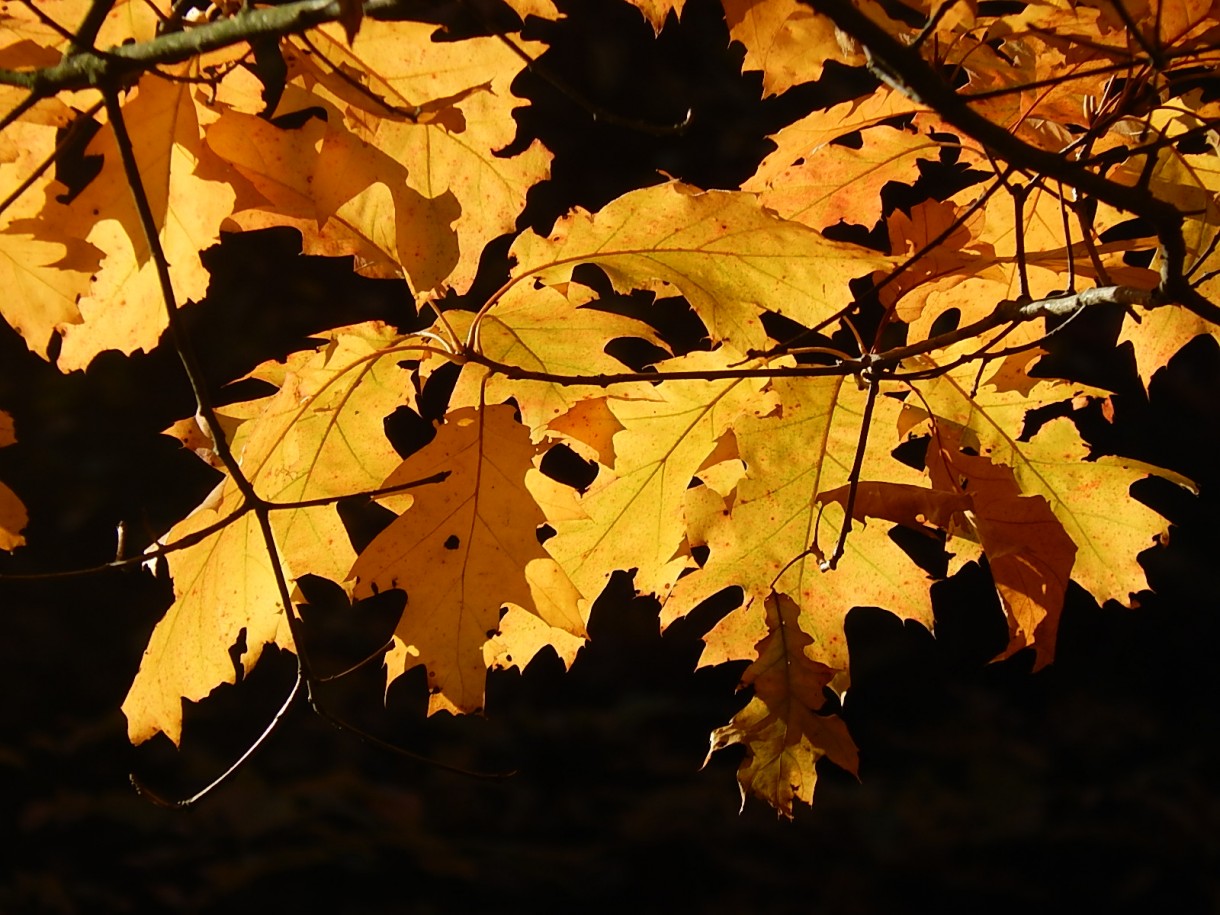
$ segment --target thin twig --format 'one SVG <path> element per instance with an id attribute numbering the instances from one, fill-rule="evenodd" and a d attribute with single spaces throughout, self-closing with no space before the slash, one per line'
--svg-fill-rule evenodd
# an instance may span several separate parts
<path id="1" fill-rule="evenodd" d="M 49 572 L 0 574 L 0 582 L 42 581 L 83 577 L 142 565 L 180 551 L 203 541 L 239 520 L 254 509 L 247 503 L 209 525 L 169 543 L 152 546 L 141 554 L 97 565 Z M 349 499 L 369 498 L 373 499 L 425 485 L 441 482 L 449 476 L 450 471 L 442 471 L 426 477 L 391 486 L 306 500 L 278 502 L 266 501 L 266 508 L 270 511 L 302 509 L 334 504 Z"/>
<path id="2" fill-rule="evenodd" d="M 869 437 L 872 416 L 879 387 L 879 380 L 875 372 L 870 369 L 860 374 L 868 388 L 868 393 L 861 421 L 861 429 L 857 442 L 857 446 L 848 480 L 849 487 L 846 501 L 844 518 L 835 547 L 830 557 L 822 562 L 822 572 L 834 570 L 845 551 L 847 538 L 852 526 L 852 519 L 860 478 L 861 471 Z"/>
<path id="3" fill-rule="evenodd" d="M 327 709 L 317 704 L 313 704 L 314 711 L 322 718 L 337 729 L 351 733 L 363 741 L 395 755 L 445 771 L 481 780 L 501 780 L 515 776 L 518 771 L 514 769 L 502 772 L 488 772 L 469 769 L 424 756 L 376 736 L 345 720 L 336 716 Z"/>
<path id="4" fill-rule="evenodd" d="M 41 178 L 46 171 L 69 145 L 74 142 L 81 129 L 81 125 L 97 114 L 103 106 L 104 102 L 98 102 L 75 118 L 52 151 L 0 204 L 0 216 L 36 182 Z"/>
<path id="5" fill-rule="evenodd" d="M 136 792 L 159 806 L 174 809 L 188 808 L 203 798 L 233 775 L 266 741 L 274 731 L 295 700 L 302 684 L 302 678 L 299 670 L 291 691 L 262 733 L 253 741 L 236 761 L 219 776 L 205 787 L 191 796 L 181 800 L 172 800 L 150 788 L 132 772 L 129 777 Z"/>
<path id="6" fill-rule="evenodd" d="M 378 649 L 352 665 L 336 673 L 323 676 L 315 674 L 315 683 L 326 683 L 335 681 L 347 676 L 381 658 L 392 646 L 394 641 L 392 637 Z"/>

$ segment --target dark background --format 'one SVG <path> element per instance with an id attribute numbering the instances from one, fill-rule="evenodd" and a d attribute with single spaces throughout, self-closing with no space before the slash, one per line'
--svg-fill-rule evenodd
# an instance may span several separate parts
<path id="1" fill-rule="evenodd" d="M 491 674 L 486 718 L 422 717 L 426 696 L 418 669 L 395 683 L 383 708 L 381 672 L 374 666 L 329 687 L 328 703 L 352 722 L 425 756 L 468 769 L 516 775 L 490 780 L 457 775 L 374 748 L 298 707 L 247 767 L 191 811 L 168 811 L 136 796 L 128 772 L 168 796 L 186 797 L 224 770 L 260 732 L 292 683 L 294 660 L 271 650 L 248 680 L 188 709 L 181 752 L 162 739 L 132 749 L 119 708 L 152 627 L 171 599 L 168 583 L 140 570 L 40 583 L 0 582 L 0 829 L 12 839 L 0 875 L 0 912 L 250 911 L 455 912 L 493 905 L 513 912 L 629 904 L 640 910 L 893 912 L 932 902 L 946 909 L 1220 912 L 1220 719 L 1214 649 L 1220 635 L 1214 585 L 1220 358 L 1211 338 L 1189 345 L 1143 394 L 1128 350 L 1114 348 L 1116 318 L 1104 315 L 1058 341 L 1058 364 L 1118 392 L 1115 424 L 1089 413 L 1085 430 L 1098 449 L 1147 459 L 1196 478 L 1198 499 L 1152 481 L 1134 490 L 1173 522 L 1171 544 L 1143 555 L 1153 589 L 1134 610 L 1096 603 L 1072 586 L 1054 666 L 1032 675 L 1027 654 L 992 665 L 1005 628 L 985 573 L 973 568 L 935 587 L 938 639 L 877 609 L 855 609 L 847 619 L 854 678 L 843 712 L 861 749 L 860 780 L 823 766 L 814 805 L 790 824 L 753 799 L 738 813 L 736 750 L 719 754 L 700 772 L 709 733 L 745 702 L 733 693 L 742 665 L 694 672 L 700 637 L 716 618 L 710 609 L 657 634 L 656 608 L 617 577 L 592 614 L 592 640 L 568 675 L 548 653 L 526 671 Z M 731 187 L 749 175 L 768 148 L 764 135 L 861 84 L 842 72 L 763 104 L 711 0 L 689 0 L 681 26 L 671 22 L 657 41 L 636 11 L 608 0 L 581 0 L 567 21 L 531 32 L 554 44 L 542 63 L 570 86 L 615 113 L 660 125 L 694 112 L 688 132 L 666 137 L 598 122 L 536 75 L 521 76 L 515 87 L 533 103 L 521 116 L 523 142 L 536 135 L 555 153 L 552 181 L 532 191 L 520 224 L 542 230 L 574 204 L 593 209 L 664 172 L 705 187 Z M 0 474 L 30 506 L 29 546 L 0 561 L 5 573 L 81 567 L 113 557 L 115 524 L 123 520 L 141 544 L 187 512 L 213 484 L 207 469 L 158 431 L 194 409 L 173 352 L 102 357 L 85 373 L 61 377 L 5 327 L 0 330 L 0 406 L 15 415 L 20 444 L 0 452 Z M 209 254 L 214 280 L 208 299 L 184 312 L 215 386 L 303 345 L 310 331 L 372 317 L 414 327 L 414 310 L 400 285 L 356 279 L 347 262 L 302 258 L 292 232 L 230 239 Z M 346 608 L 326 585 L 313 586 L 306 620 L 335 669 L 372 647 L 393 606 Z M 472 302 L 502 278 L 507 240 L 490 248 Z"/>

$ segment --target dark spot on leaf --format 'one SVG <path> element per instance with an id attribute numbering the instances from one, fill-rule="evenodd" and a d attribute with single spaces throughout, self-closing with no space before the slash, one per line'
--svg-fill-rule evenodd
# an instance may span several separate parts
<path id="1" fill-rule="evenodd" d="M 460 539 L 455 535 L 450 535 L 444 542 L 443 547 L 448 550 L 455 550 L 459 548 L 460 544 Z"/>

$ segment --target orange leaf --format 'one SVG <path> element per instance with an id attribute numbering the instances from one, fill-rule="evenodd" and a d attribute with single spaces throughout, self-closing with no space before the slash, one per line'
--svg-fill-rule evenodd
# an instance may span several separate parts
<path id="1" fill-rule="evenodd" d="M 798 607 L 789 599 L 781 595 L 766 600 L 767 635 L 756 644 L 757 658 L 744 673 L 739 687 L 754 687 L 753 700 L 726 725 L 713 732 L 709 754 L 737 743 L 745 745 L 747 754 L 737 771 L 743 805 L 748 794 L 755 794 L 791 820 L 794 800 L 811 803 L 816 781 L 815 763 L 824 756 L 855 775 L 858 763 L 857 750 L 840 717 L 816 714 L 825 702 L 823 692 L 836 672 L 813 659 L 807 649 L 814 641 L 800 628 Z"/>
<path id="2" fill-rule="evenodd" d="M 489 655 L 492 662 L 525 664 L 547 639 L 549 627 L 580 639 L 586 634 L 577 591 L 537 538 L 537 528 L 547 521 L 531 492 L 532 477 L 537 476 L 535 447 L 530 443 L 528 430 L 515 421 L 511 407 L 492 405 L 481 411 L 465 408 L 451 413 L 431 443 L 405 460 L 385 481 L 385 486 L 446 471 L 446 480 L 416 493 L 409 508 L 376 537 L 351 567 L 355 595 L 362 597 L 397 587 L 407 591 L 407 605 L 385 661 L 390 682 L 418 663 L 426 666 L 431 695 L 429 711 L 477 711 L 483 708 L 487 642 L 499 639 Z M 548 628 L 515 623 L 500 632 L 501 607 L 514 606 L 534 616 Z M 558 638 L 560 654 L 571 649 L 567 638 Z M 403 497 L 384 497 L 382 503 L 402 505 Z"/>

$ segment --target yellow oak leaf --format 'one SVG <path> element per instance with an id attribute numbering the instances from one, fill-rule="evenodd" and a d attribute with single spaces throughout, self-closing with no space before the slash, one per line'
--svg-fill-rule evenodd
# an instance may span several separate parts
<path id="1" fill-rule="evenodd" d="M 28 514 L 22 502 L 9 486 L 0 481 L 0 549 L 11 551 L 25 544 L 25 539 L 20 535 L 28 522 Z M 0 410 L 0 448 L 12 445 L 16 440 L 12 418 L 7 412 Z"/>
<path id="2" fill-rule="evenodd" d="M 943 144 L 912 132 L 884 126 L 862 131 L 862 146 L 825 145 L 812 150 L 795 164 L 769 179 L 762 188 L 753 180 L 743 183 L 742 190 L 757 190 L 762 203 L 783 217 L 817 228 L 824 228 L 842 221 L 871 227 L 882 215 L 881 189 L 891 181 L 913 184 L 919 177 L 918 161 L 937 159 Z"/>
<path id="3" fill-rule="evenodd" d="M 245 645 L 239 661 L 245 674 L 252 670 L 268 643 L 293 651 L 294 645 L 281 602 L 272 564 L 256 516 L 247 514 L 196 544 L 171 554 L 169 565 L 174 581 L 174 603 L 154 629 L 122 709 L 127 718 L 129 739 L 137 745 L 162 732 L 177 746 L 181 740 L 183 700 L 200 701 L 221 684 L 236 682 L 235 666 L 229 650 L 242 639 Z M 200 508 L 171 529 L 166 539 L 169 543 L 199 535 L 231 515 L 238 506 L 232 490 Z"/>
<path id="4" fill-rule="evenodd" d="M 683 506 L 685 490 L 723 434 L 746 414 L 769 410 L 773 402 L 764 393 L 761 379 L 732 379 L 705 381 L 670 380 L 656 389 L 657 400 L 610 400 L 607 405 L 622 429 L 614 437 L 615 466 L 604 468 L 578 502 L 587 517 L 555 523 L 556 534 L 546 545 L 587 599 L 595 599 L 615 569 L 635 569 L 635 586 L 640 593 L 665 594 L 688 562 L 679 549 L 683 540 Z M 727 367 L 740 357 L 724 349 L 711 353 L 698 352 L 659 363 L 661 371 L 704 371 Z"/>
<path id="5" fill-rule="evenodd" d="M 547 521 L 531 492 L 532 479 L 542 475 L 536 468 L 537 452 L 526 428 L 515 420 L 511 406 L 493 405 L 481 410 L 466 408 L 452 411 L 432 442 L 408 458 L 384 481 L 386 486 L 440 472 L 449 473 L 443 482 L 416 492 L 410 506 L 363 550 L 350 571 L 356 597 L 364 597 L 397 587 L 407 592 L 407 605 L 386 658 L 388 683 L 419 663 L 426 666 L 430 694 L 429 711 L 471 712 L 482 709 L 487 665 L 485 650 L 496 663 L 524 665 L 547 640 L 541 636 L 554 628 L 580 640 L 585 634 L 580 595 L 537 537 L 538 528 Z M 500 631 L 501 608 L 507 605 L 532 614 L 549 628 L 514 623 Z M 563 658 L 573 647 L 566 637 L 555 646 Z M 387 506 L 402 505 L 401 496 L 380 499 Z"/>
<path id="6" fill-rule="evenodd" d="M 382 278 L 406 275 L 412 278 L 445 275 L 458 259 L 456 241 L 448 227 L 459 211 L 451 198 L 429 200 L 407 186 L 407 171 L 400 163 L 347 130 L 333 109 L 326 121 L 314 117 L 296 129 L 282 129 L 262 118 L 231 111 L 207 129 L 208 146 L 233 166 L 259 195 L 255 198 L 242 197 L 232 221 L 246 230 L 286 224 L 301 230 L 305 253 L 329 256 L 354 255 L 361 274 Z"/>
<path id="7" fill-rule="evenodd" d="M 1112 599 L 1128 605 L 1132 594 L 1146 587 L 1145 576 L 1135 557 L 1149 547 L 1165 533 L 1165 523 L 1158 514 L 1130 497 L 1131 482 L 1155 474 L 1193 491 L 1193 483 L 1181 475 L 1132 459 L 1104 456 L 1088 462 L 1089 452 L 1069 418 L 1058 418 L 1046 423 L 1030 441 L 1020 440 L 1026 412 L 1041 404 L 1067 399 L 1073 389 L 1063 385 L 1044 384 L 1027 396 L 1018 390 L 1000 391 L 986 383 L 973 393 L 975 368 L 967 367 L 966 373 L 957 368 L 929 381 L 916 383 L 923 401 L 932 411 L 938 424 L 949 423 L 962 429 L 961 442 L 993 462 L 1010 467 L 1022 495 L 1042 495 L 1078 550 L 1072 576 L 1100 602 Z"/>
<path id="8" fill-rule="evenodd" d="M 514 667 L 523 670 L 538 652 L 548 647 L 554 650 L 566 668 L 570 668 L 579 650 L 587 642 L 584 637 L 574 635 L 565 628 L 549 625 L 543 618 L 521 608 L 509 605 L 500 620 L 497 632 L 484 644 L 483 651 L 484 664 L 489 669 L 506 669 Z"/>
<path id="9" fill-rule="evenodd" d="M 818 715 L 825 702 L 823 691 L 836 672 L 813 658 L 808 648 L 814 641 L 800 626 L 800 611 L 792 600 L 780 594 L 765 600 L 767 633 L 756 645 L 757 658 L 743 674 L 739 688 L 753 687 L 754 695 L 749 704 L 725 726 L 713 731 L 709 755 L 734 744 L 744 744 L 747 754 L 737 771 L 743 806 L 749 793 L 759 797 L 791 820 L 794 800 L 811 803 L 816 783 L 816 762 L 824 756 L 855 775 L 859 756 L 843 721 L 835 715 Z"/>
<path id="10" fill-rule="evenodd" d="M 124 353 L 153 349 L 168 321 L 157 275 L 124 173 L 113 131 L 107 126 L 91 142 L 87 154 L 103 156 L 102 172 L 69 204 L 57 203 L 49 193 L 37 223 L 36 235 L 49 241 L 65 238 L 82 238 L 103 252 L 101 265 L 87 295 L 80 302 L 81 323 L 68 323 L 60 328 L 64 338 L 58 364 L 65 371 L 84 368 L 101 351 L 114 348 Z M 226 182 L 205 177 L 208 156 L 196 112 L 198 85 L 147 75 L 122 109 L 165 256 L 178 305 L 204 296 L 209 277 L 200 260 L 200 253 L 218 241 L 221 221 L 231 210 L 235 194 Z M 174 75 L 189 76 L 191 64 L 171 68 Z"/>
<path id="11" fill-rule="evenodd" d="M 776 95 L 802 83 L 815 81 L 821 77 L 824 61 L 835 60 L 852 66 L 864 63 L 862 54 L 841 42 L 832 21 L 798 0 L 722 0 L 731 38 L 742 43 L 746 51 L 743 71 L 762 71 L 764 97 Z"/>
<path id="12" fill-rule="evenodd" d="M 919 530 L 933 524 L 957 538 L 965 536 L 978 540 L 981 551 L 985 553 L 1010 629 L 1009 645 L 999 657 L 1006 657 L 1028 646 L 1036 649 L 1035 669 L 1053 660 L 1059 618 L 1077 549 L 1042 496 L 1021 496 L 1010 468 L 961 451 L 951 429 L 940 427 L 929 441 L 927 461 L 933 488 L 880 481 L 862 481 L 856 488 L 852 516 L 862 521 L 869 517 L 881 518 Z M 850 496 L 849 485 L 822 494 L 818 501 L 845 504 Z"/>
<path id="13" fill-rule="evenodd" d="M 686 0 L 627 0 L 640 11 L 656 33 L 660 32 L 670 13 L 672 11 L 676 17 L 680 17 L 685 4 Z"/>
<path id="14" fill-rule="evenodd" d="M 65 33 L 75 34 L 93 5 L 92 0 L 39 0 L 37 5 L 38 16 L 26 4 L 6 4 L 0 16 L 0 66 L 10 67 L 20 65 L 5 56 L 9 47 L 26 43 L 55 53 L 55 58 L 42 65 L 57 63 L 68 45 Z M 98 31 L 94 46 L 102 50 L 131 41 L 146 41 L 154 37 L 160 18 L 153 4 L 137 0 L 114 0 Z M 62 30 L 55 28 L 51 23 L 60 26 Z"/>
<path id="15" fill-rule="evenodd" d="M 552 0 L 506 0 L 507 5 L 511 7 L 523 20 L 530 15 L 547 20 L 557 20 L 564 17 Z"/>
<path id="16" fill-rule="evenodd" d="M 553 287 L 528 288 L 528 284 L 517 284 L 479 322 L 477 340 L 479 353 L 500 363 L 532 371 L 572 375 L 590 375 L 627 372 L 631 369 L 603 351 L 611 340 L 630 337 L 645 340 L 661 348 L 666 348 L 652 327 L 638 320 L 589 307 L 580 307 Z M 472 363 L 465 366 L 450 400 L 451 406 L 476 405 L 483 399 L 498 404 L 512 397 L 520 408 L 523 424 L 538 431 L 589 398 L 605 397 L 604 387 L 510 378 Z M 615 397 L 649 397 L 653 387 L 643 380 L 637 384 L 615 386 Z M 445 317 L 453 331 L 464 338 L 474 317 L 466 312 L 451 312 Z"/>
<path id="17" fill-rule="evenodd" d="M 741 352 L 764 349 L 767 339 L 759 316 L 770 310 L 812 327 L 851 302 L 850 279 L 890 264 L 890 259 L 850 244 L 831 241 L 804 225 L 778 218 L 759 205 L 753 194 L 719 191 L 702 192 L 676 181 L 624 194 L 594 215 L 579 209 L 560 220 L 546 240 L 527 230 L 517 239 L 510 252 L 517 262 L 512 275 L 518 282 L 531 277 L 553 286 L 568 281 L 577 263 L 595 263 L 608 275 L 617 290 L 645 289 L 671 294 L 676 287 L 700 317 L 714 342 L 725 341 Z"/>
<path id="18" fill-rule="evenodd" d="M 625 428 L 610 408 L 610 397 L 599 397 L 579 401 L 563 414 L 546 424 L 547 437 L 557 437 L 569 445 L 581 456 L 612 467 L 617 460 L 613 437 Z"/>
<path id="19" fill-rule="evenodd" d="M 402 356 L 392 348 L 398 335 L 381 325 L 368 324 L 332 331 L 319 351 L 294 354 L 285 365 L 273 364 L 255 372 L 255 377 L 279 379 L 279 391 L 258 401 L 262 409 L 241 424 L 232 444 L 245 474 L 262 498 L 282 503 L 333 500 L 347 494 L 377 488 L 400 460 L 382 431 L 384 417 L 413 397 L 410 375 L 396 364 Z M 239 659 L 246 671 L 251 670 L 268 642 L 292 651 L 293 647 L 269 555 L 257 517 L 249 513 L 167 557 L 176 599 L 154 631 L 124 708 L 132 741 L 139 743 L 162 731 L 177 744 L 181 731 L 181 699 L 201 699 L 219 684 L 235 682 L 229 651 L 245 628 L 245 648 Z M 277 508 L 268 513 L 279 559 L 289 582 L 311 573 L 342 582 L 356 556 L 333 501 Z M 167 544 L 194 537 L 232 515 L 242 503 L 235 482 L 225 480 L 201 507 L 165 535 Z"/>
<path id="20" fill-rule="evenodd" d="M 35 192 L 44 189 L 49 179 L 45 179 L 12 202 L 0 218 L 0 286 L 8 291 L 0 299 L 0 316 L 22 336 L 29 349 L 46 359 L 49 345 L 58 327 L 81 320 L 76 301 L 88 291 L 92 273 L 96 269 L 99 253 L 86 243 L 72 238 L 51 239 L 35 237 L 33 221 L 43 204 L 42 194 Z M 11 156 L 0 157 L 0 197 L 7 198 L 17 191 L 42 161 L 52 153 L 56 144 L 56 128 L 52 125 L 20 121 L 7 127 L 0 138 L 11 142 Z"/>
<path id="21" fill-rule="evenodd" d="M 1118 338 L 1118 344 L 1129 341 L 1132 345 L 1138 374 L 1146 389 L 1154 374 L 1168 363 L 1178 351 L 1197 336 L 1207 333 L 1220 341 L 1220 328 L 1208 321 L 1182 308 L 1166 307 L 1149 310 L 1141 315 L 1141 322 L 1137 324 L 1127 315 Z M 1216 302 L 1215 293 L 1220 287 L 1215 282 L 1202 284 L 1199 291 Z"/>
<path id="22" fill-rule="evenodd" d="M 858 131 L 865 131 L 896 119 L 910 120 L 922 133 L 932 128 L 945 132 L 945 126 L 929 109 L 888 86 L 881 85 L 872 95 L 840 103 L 827 109 L 814 111 L 766 138 L 777 148 L 766 156 L 743 189 L 758 191 L 775 183 L 778 177 L 800 159 L 806 159 L 835 140 Z"/>
<path id="23" fill-rule="evenodd" d="M 499 39 L 491 37 L 444 42 L 430 40 L 435 27 L 425 23 L 367 20 L 355 47 L 347 48 L 336 25 L 310 32 L 308 45 L 303 38 L 289 38 L 284 51 L 291 77 L 343 114 L 345 128 L 401 167 L 406 188 L 432 202 L 436 210 L 431 231 L 447 227 L 454 261 L 408 273 L 414 291 L 427 293 L 443 283 L 463 291 L 473 278 L 482 249 L 492 239 L 513 229 L 529 188 L 549 176 L 550 155 L 536 139 L 525 150 L 506 158 L 495 154 L 513 141 L 518 130 L 512 112 L 524 104 L 509 87 L 525 63 Z M 527 55 L 537 58 L 547 46 L 509 36 Z"/>
<path id="24" fill-rule="evenodd" d="M 707 636 L 700 666 L 745 658 L 764 625 L 763 602 L 773 591 L 790 596 L 801 610 L 801 628 L 814 638 L 811 657 L 837 671 L 831 685 L 841 693 L 849 684 L 849 662 L 842 621 L 853 606 L 880 606 L 931 627 L 932 617 L 926 577 L 877 524 L 854 526 L 835 569 L 823 573 L 820 563 L 832 554 L 843 526 L 843 511 L 838 504 L 820 505 L 816 496 L 846 483 L 858 446 L 867 392 L 858 390 L 853 380 L 841 378 L 775 379 L 771 385 L 780 405 L 761 416 L 743 416 L 732 428 L 747 474 L 737 485 L 731 505 L 723 503 L 698 522 L 698 529 L 709 552 L 704 564 L 680 579 L 661 610 L 663 627 L 726 588 L 739 587 L 744 593 L 744 605 L 730 613 Z M 883 395 L 876 398 L 862 469 L 864 477 L 920 484 L 923 476 L 888 456 L 896 441 L 898 402 Z"/>
<path id="25" fill-rule="evenodd" d="M 1022 495 L 1011 468 L 959 450 L 951 429 L 941 429 L 928 443 L 928 468 L 933 485 L 950 495 L 968 494 L 971 502 L 969 519 L 977 533 L 1009 624 L 1009 643 L 1001 658 L 1027 647 L 1035 648 L 1035 670 L 1045 666 L 1054 658 L 1059 619 L 1078 549 L 1042 495 Z"/>
<path id="26" fill-rule="evenodd" d="M 1141 243 L 1129 241 L 1103 243 L 1094 238 L 1093 250 L 1107 271 L 1103 277 L 1080 238 L 1078 228 L 1072 230 L 1070 248 L 1063 227 L 1063 212 L 1059 199 L 1039 188 L 1029 192 L 1023 211 L 1027 233 L 1022 236 L 1023 254 L 1018 256 L 1017 236 L 1013 228 L 1014 202 L 1003 192 L 993 195 L 984 208 L 971 215 L 966 215 L 967 197 L 962 194 L 959 202 L 925 201 L 914 207 L 909 215 L 894 214 L 888 222 L 894 256 L 932 249 L 883 291 L 884 302 L 897 303 L 896 315 L 911 325 L 911 334 L 924 336 L 940 316 L 956 308 L 959 327 L 989 315 L 1001 301 L 1018 298 L 1022 291 L 1019 264 L 1024 259 L 1031 295 L 1048 295 L 1064 291 L 1073 275 L 1080 286 L 1080 277 L 1148 289 L 1155 288 L 1159 278 L 1153 271 L 1123 264 L 1122 254 Z"/>

